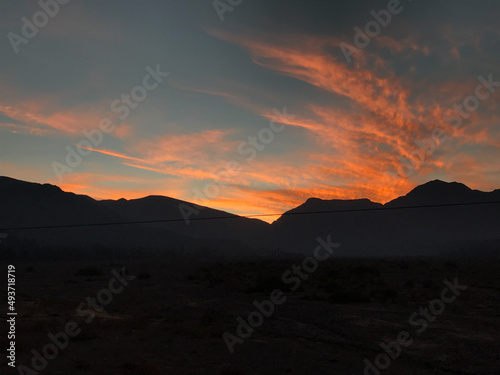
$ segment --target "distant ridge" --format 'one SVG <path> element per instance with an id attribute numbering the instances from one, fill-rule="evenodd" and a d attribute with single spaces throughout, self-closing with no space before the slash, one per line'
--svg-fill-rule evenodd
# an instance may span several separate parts
<path id="1" fill-rule="evenodd" d="M 366 209 L 369 211 L 351 212 L 342 212 L 319 215 L 307 215 L 307 219 L 302 219 L 298 216 L 283 215 L 272 225 L 279 245 L 291 251 L 302 251 L 318 236 L 325 236 L 329 234 L 342 245 L 338 250 L 338 255 L 435 255 L 445 252 L 457 252 L 465 247 L 469 249 L 472 244 L 497 244 L 500 254 L 500 204 L 447 207 L 428 207 L 424 210 L 368 210 L 372 209 L 412 207 L 482 202 L 500 202 L 500 189 L 489 192 L 473 190 L 461 183 L 435 180 L 416 187 L 404 196 L 395 199 L 383 205 L 366 199 L 344 200 L 324 200 L 317 198 L 310 198 L 303 204 L 287 212 L 325 211 Z"/>
<path id="2" fill-rule="evenodd" d="M 77 245 L 83 249 L 98 246 L 111 246 L 121 248 L 175 249 L 185 251 L 192 249 L 217 249 L 235 253 L 278 250 L 282 252 L 309 252 L 317 237 L 330 235 L 342 245 L 338 255 L 403 255 L 436 254 L 476 243 L 500 243 L 500 204 L 457 207 L 431 207 L 425 210 L 379 210 L 383 208 L 394 208 L 411 206 L 500 201 L 500 189 L 489 192 L 473 190 L 461 183 L 435 180 L 414 188 L 407 194 L 383 205 L 366 199 L 349 200 L 310 198 L 300 205 L 288 211 L 272 224 L 205 207 L 199 210 L 195 218 L 230 218 L 234 220 L 214 220 L 167 223 L 133 224 L 95 228 L 68 228 L 57 230 L 12 231 L 10 238 L 26 238 L 44 246 L 64 247 Z M 115 222 L 134 222 L 160 220 L 167 218 L 182 218 L 178 206 L 196 207 L 191 203 L 168 197 L 153 195 L 138 199 L 95 200 L 87 196 L 64 192 L 58 186 L 28 182 L 0 176 L 0 228 L 14 227 Z M 299 215 L 304 212 L 349 211 L 325 213 L 321 215 Z"/>

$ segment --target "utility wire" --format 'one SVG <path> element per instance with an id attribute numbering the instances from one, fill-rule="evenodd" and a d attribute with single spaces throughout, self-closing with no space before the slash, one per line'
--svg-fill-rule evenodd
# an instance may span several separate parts
<path id="1" fill-rule="evenodd" d="M 189 218 L 189 221 L 222 220 L 225 219 L 234 219 L 253 218 L 275 216 L 283 216 L 306 215 L 336 213 L 375 211 L 384 211 L 406 209 L 415 209 L 441 207 L 447 207 L 466 206 L 492 204 L 500 204 L 500 201 L 491 201 L 487 202 L 452 203 L 448 204 L 422 205 L 395 207 L 383 207 L 359 209 L 331 210 L 298 212 L 289 212 L 273 214 L 234 215 L 211 217 L 207 217 Z M 113 222 L 98 223 L 78 224 L 48 225 L 46 226 L 35 226 L 0 228 L 0 231 L 15 231 L 26 230 L 49 229 L 104 226 L 119 225 L 144 224 L 178 222 L 187 221 L 183 218 L 177 218 L 173 219 L 149 220 L 135 221 Z"/>

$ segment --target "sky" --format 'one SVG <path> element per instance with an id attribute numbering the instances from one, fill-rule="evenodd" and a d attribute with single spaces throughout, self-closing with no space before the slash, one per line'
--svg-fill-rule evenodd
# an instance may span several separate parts
<path id="1" fill-rule="evenodd" d="M 35 182 L 56 184 L 63 189 L 98 199 L 138 198 L 149 195 L 164 195 L 240 214 L 268 214 L 285 212 L 312 197 L 327 199 L 367 199 L 383 203 L 409 192 L 413 187 L 435 179 L 461 182 L 475 189 L 487 191 L 500 188 L 500 34 L 498 1 L 415 1 L 179 0 L 151 1 L 85 0 L 0 1 L 0 175 Z"/>

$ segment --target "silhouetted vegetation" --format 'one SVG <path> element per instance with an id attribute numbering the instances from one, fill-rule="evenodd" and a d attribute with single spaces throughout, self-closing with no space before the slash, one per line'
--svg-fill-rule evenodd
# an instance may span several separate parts
<path id="1" fill-rule="evenodd" d="M 91 266 L 83 268 L 77 270 L 75 274 L 75 276 L 101 276 L 103 273 L 101 269 L 101 268 L 94 266 Z"/>

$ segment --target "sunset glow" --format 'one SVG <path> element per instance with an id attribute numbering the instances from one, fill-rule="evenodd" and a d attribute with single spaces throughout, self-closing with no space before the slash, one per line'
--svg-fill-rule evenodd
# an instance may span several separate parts
<path id="1" fill-rule="evenodd" d="M 289 20 L 276 24 L 267 19 L 256 25 L 251 4 L 242 5 L 222 24 L 209 2 L 195 12 L 186 2 L 159 3 L 138 12 L 138 3 L 121 4 L 116 12 L 112 1 L 91 6 L 85 2 L 71 2 L 35 38 L 14 52 L 8 38 L 2 38 L 2 69 L 0 75 L 0 174 L 30 181 L 56 184 L 63 189 L 99 199 L 136 198 L 148 195 L 164 195 L 239 214 L 278 214 L 299 205 L 312 196 L 327 199 L 349 199 L 364 198 L 383 203 L 407 192 L 417 185 L 433 179 L 462 182 L 475 189 L 488 190 L 500 187 L 500 117 L 497 86 L 487 86 L 484 81 L 500 81 L 499 56 L 500 33 L 488 11 L 477 8 L 477 13 L 465 12 L 458 3 L 444 21 L 429 28 L 418 15 L 441 11 L 438 4 L 424 11 L 415 4 L 408 5 L 368 46 L 353 54 L 349 65 L 339 45 L 344 42 L 353 44 L 353 27 L 364 25 L 370 18 L 371 4 L 362 12 L 351 13 L 347 4 L 348 21 L 332 13 L 328 22 L 318 9 L 307 10 L 324 21 L 305 32 L 295 1 L 279 11 L 290 14 Z M 35 12 L 37 5 L 26 2 L 9 5 L 9 12 L 19 15 L 2 23 L 3 34 L 20 28 L 20 17 Z M 73 166 L 68 164 L 68 147 L 83 155 Z M 103 119 L 110 119 L 114 130 L 107 132 L 99 130 Z M 98 129 L 103 135 L 96 146 L 86 134 L 95 134 Z M 54 162 L 67 167 L 61 176 L 54 170 Z M 148 67 L 165 73 L 152 74 Z M 287 116 L 278 116 L 286 108 Z"/>

